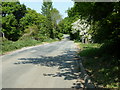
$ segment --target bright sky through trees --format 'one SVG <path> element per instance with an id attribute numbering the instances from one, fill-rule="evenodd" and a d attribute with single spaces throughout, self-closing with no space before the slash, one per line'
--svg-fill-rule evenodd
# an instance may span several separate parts
<path id="1" fill-rule="evenodd" d="M 61 14 L 63 18 L 66 17 L 67 17 L 67 13 L 64 12 L 67 10 L 68 10 L 68 8 L 72 7 L 74 3 L 72 3 L 74 2 L 70 0 L 66 1 L 62 1 L 58 0 L 57 1 L 53 1 L 53 7 L 57 9 L 57 11 L 58 9 Z M 35 10 L 39 13 L 41 13 L 42 1 L 43 0 L 39 1 L 28 1 L 30 2 L 26 1 L 28 2 L 21 0 L 19 1 L 21 2 L 19 3 L 24 4 L 28 7 Z"/>

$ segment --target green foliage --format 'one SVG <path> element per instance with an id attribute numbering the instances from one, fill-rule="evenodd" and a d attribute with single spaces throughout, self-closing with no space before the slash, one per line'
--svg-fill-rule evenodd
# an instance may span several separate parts
<path id="1" fill-rule="evenodd" d="M 112 38 L 119 40 L 116 38 L 119 38 L 118 35 L 119 37 L 119 33 L 120 29 L 119 31 L 120 25 L 119 27 L 120 20 L 119 20 L 120 18 L 119 17 L 120 3 L 115 2 L 113 3 L 109 2 L 109 5 L 108 3 L 106 4 L 105 2 L 101 3 L 96 2 L 90 3 L 81 2 L 77 2 L 73 5 L 75 6 L 69 10 L 68 9 L 68 13 L 69 17 L 72 17 L 78 15 L 81 17 L 79 18 L 87 19 L 90 24 L 94 26 L 91 28 L 93 32 L 92 33 L 93 38 L 95 42 L 99 42 L 102 43 L 106 41 L 107 40 L 114 39 Z"/>
<path id="2" fill-rule="evenodd" d="M 0 31 L 2 28 L 2 15 L 0 14 Z M 0 13 L 3 13 L 2 12 L 2 5 L 1 7 L 2 2 L 0 2 Z"/>
<path id="3" fill-rule="evenodd" d="M 71 18 L 67 17 L 65 18 L 60 21 L 58 25 L 61 33 L 68 34 L 72 33 L 71 32 L 71 27 L 72 25 L 71 24 L 78 19 L 76 15 L 75 17 L 69 17 Z"/>
<path id="4" fill-rule="evenodd" d="M 33 38 L 34 40 L 34 37 L 38 34 L 39 30 L 38 32 L 38 27 L 35 25 L 31 25 L 33 26 L 28 26 L 24 31 L 24 33 L 22 37 L 20 39 L 22 40 L 29 37 L 29 38 Z"/>
<path id="5" fill-rule="evenodd" d="M 52 17 L 51 18 L 54 25 L 58 24 L 59 22 L 59 20 L 60 22 L 62 18 L 59 12 L 56 8 L 53 8 L 51 11 L 51 15 Z"/>
<path id="6" fill-rule="evenodd" d="M 4 38 L 2 38 L 2 41 L 0 41 L 1 46 L 0 51 L 1 51 L 0 54 L 4 54 L 4 53 L 18 49 L 21 49 L 22 47 L 33 46 L 38 45 L 43 43 L 41 42 L 53 42 L 58 40 L 52 39 L 48 38 L 50 39 L 47 38 L 46 40 L 45 37 L 43 41 L 41 40 L 37 40 L 29 38 L 31 37 L 27 37 L 25 38 L 21 40 L 15 41 L 17 42 L 10 41 Z"/>
<path id="7" fill-rule="evenodd" d="M 9 51 L 21 48 L 23 47 L 35 45 L 45 41 L 50 42 L 55 41 L 50 38 L 56 38 L 61 39 L 62 35 L 59 30 L 58 25 L 59 20 L 60 22 L 61 16 L 58 10 L 52 7 L 52 2 L 44 2 L 43 5 L 42 10 L 42 14 L 36 12 L 36 11 L 29 8 L 26 9 L 26 6 L 17 2 L 2 2 L 2 19 L 0 19 L 0 24 L 2 20 L 2 34 L 6 35 L 4 36 L 6 37 L 0 37 L 2 38 L 0 42 L 2 43 L 2 49 L 3 53 Z M 14 41 L 16 42 L 13 42 Z"/>
<path id="8" fill-rule="evenodd" d="M 44 16 L 49 17 L 50 16 L 51 17 L 50 13 L 51 15 L 51 12 L 52 8 L 53 10 L 52 2 L 47 2 L 44 0 L 43 1 L 42 10 L 41 8 L 42 12 L 41 12 Z"/>
<path id="9" fill-rule="evenodd" d="M 79 54 L 80 54 L 81 57 L 82 55 L 83 60 L 82 60 L 84 67 L 85 67 L 88 74 L 91 78 L 92 81 L 96 87 L 101 88 L 99 87 L 110 88 L 118 88 L 119 86 L 119 81 L 118 77 L 119 69 L 118 63 L 120 63 L 118 58 L 111 56 L 105 48 L 108 48 L 109 44 L 107 45 L 91 44 L 84 44 L 80 43 L 80 46 L 81 50 Z"/>
<path id="10" fill-rule="evenodd" d="M 59 37 L 63 35 L 59 35 L 60 31 L 58 24 L 61 19 L 62 19 L 60 14 L 58 10 L 55 8 L 53 8 L 52 3 L 53 2 L 45 2 L 44 0 L 42 7 L 42 14 L 47 18 L 45 26 L 47 27 L 45 28 L 44 26 L 43 29 L 45 29 L 48 33 L 49 31 L 49 37 L 53 39 L 55 38 L 59 38 L 59 39 L 62 37 Z"/>
<path id="11" fill-rule="evenodd" d="M 98 51 L 101 45 L 99 44 L 86 44 L 80 43 L 80 48 L 82 52 L 81 53 L 80 51 L 80 56 L 89 57 L 95 57 L 93 56 L 99 55 Z M 82 51 L 82 50 L 83 50 L 84 51 Z"/>
<path id="12" fill-rule="evenodd" d="M 37 40 L 43 41 L 49 38 L 45 35 L 41 34 L 38 34 L 34 36 L 34 39 Z"/>
<path id="13" fill-rule="evenodd" d="M 90 15 L 88 15 L 92 12 L 90 12 L 92 9 L 92 5 L 93 7 L 94 3 L 88 2 L 75 2 L 73 7 L 68 10 L 67 13 L 68 11 L 68 16 L 70 17 L 79 16 L 79 18 L 84 18 L 87 19 L 85 18 L 90 17 Z"/>
<path id="14" fill-rule="evenodd" d="M 41 43 L 41 41 L 34 40 L 29 38 L 27 38 L 23 40 L 19 40 L 15 42 L 7 40 L 4 40 L 2 43 L 2 51 L 1 49 L 2 53 L 3 54 L 6 52 L 11 51 L 22 48 L 23 47 L 36 45 Z"/>
<path id="15" fill-rule="evenodd" d="M 52 21 L 52 20 L 51 16 L 52 18 L 51 13 L 52 8 L 53 10 L 52 2 L 47 2 L 43 1 L 42 10 L 41 8 L 42 12 L 42 13 L 45 17 L 46 15 L 47 20 L 46 25 L 48 29 L 48 31 L 50 34 L 50 38 L 54 38 L 53 26 Z"/>
<path id="16" fill-rule="evenodd" d="M 62 39 L 63 35 L 62 33 L 58 33 L 57 38 L 60 40 L 64 39 L 63 38 Z"/>
<path id="17" fill-rule="evenodd" d="M 30 28 L 34 28 L 33 29 L 33 31 L 36 31 L 36 30 L 34 30 L 36 28 L 37 29 L 37 33 L 35 33 L 37 34 L 33 36 L 32 34 L 32 38 L 33 37 L 37 40 L 42 40 L 50 37 L 50 35 L 49 24 L 48 26 L 49 23 L 46 17 L 41 14 L 37 13 L 35 10 L 31 10 L 29 7 L 28 10 L 25 16 L 25 18 L 24 16 L 21 20 L 21 26 L 24 26 L 25 30 L 30 30 Z M 33 27 L 35 26 L 35 28 Z"/>
<path id="18" fill-rule="evenodd" d="M 60 14 L 58 10 L 55 8 L 54 7 L 51 11 L 51 16 L 53 28 L 53 34 L 54 36 L 52 37 L 56 38 L 61 39 L 62 36 L 60 32 L 58 24 L 60 20 L 61 22 L 61 18 L 62 19 Z"/>
<path id="19" fill-rule="evenodd" d="M 117 64 L 116 65 L 112 63 L 116 63 L 113 61 L 116 61 L 115 57 L 114 59 L 109 56 L 104 56 L 106 57 L 98 58 L 94 59 L 96 58 L 91 58 L 87 59 L 89 58 L 84 59 L 83 64 L 86 69 L 87 72 L 90 76 L 92 81 L 96 87 L 101 88 L 99 87 L 104 88 L 119 88 L 119 80 L 118 78 L 119 68 Z M 106 59 L 109 59 L 111 61 L 113 62 L 107 62 Z"/>
<path id="20" fill-rule="evenodd" d="M 2 27 L 2 31 L 7 39 L 12 41 L 16 41 L 20 39 L 28 38 L 33 38 L 37 40 L 42 40 L 42 41 L 47 38 L 60 38 L 61 35 L 57 34 L 59 33 L 58 23 L 61 19 L 61 15 L 60 15 L 58 10 L 52 7 L 52 2 L 43 2 L 42 10 L 42 14 L 36 12 L 36 11 L 29 8 L 26 9 L 26 6 L 17 2 L 3 2 L 2 5 L 2 20 L 3 18 Z"/>
<path id="21" fill-rule="evenodd" d="M 106 47 L 105 45 L 107 45 L 108 49 L 108 50 L 107 50 L 105 47 L 104 49 L 107 53 L 115 57 L 116 57 L 120 58 L 119 53 L 120 47 L 119 49 L 120 42 L 119 44 L 120 40 L 120 27 L 119 22 L 120 24 L 120 16 L 119 18 L 120 11 L 119 13 L 120 9 L 120 3 L 116 2 L 111 2 L 107 3 L 103 2 L 102 3 L 96 2 L 92 2 L 88 3 L 84 2 L 75 2 L 73 7 L 72 8 L 68 10 L 68 14 L 69 18 L 73 17 L 77 15 L 79 15 L 80 20 L 81 18 L 87 20 L 88 22 L 91 26 L 90 30 L 88 31 L 91 33 L 93 41 L 99 43 L 104 43 L 103 45 Z M 109 50 L 111 50 L 110 52 L 108 51 Z M 75 35 L 70 35 L 73 36 Z"/>
<path id="22" fill-rule="evenodd" d="M 24 30 L 22 29 L 21 28 L 21 27 L 19 23 L 20 23 L 20 19 L 25 15 L 26 9 L 25 5 L 22 5 L 18 2 L 2 2 L 2 31 L 4 32 L 5 36 L 7 39 L 15 41 L 18 40 L 21 35 L 21 32 Z"/>
<path id="23" fill-rule="evenodd" d="M 3 22 L 2 20 L 2 30 L 5 34 L 5 37 L 9 39 L 10 40 L 14 40 L 14 41 L 18 39 L 20 35 L 20 30 L 17 30 L 16 23 L 17 25 L 17 20 L 16 20 L 14 15 L 12 14 L 11 14 L 7 15 L 7 16 L 2 18 Z"/>
<path id="24" fill-rule="evenodd" d="M 26 12 L 26 6 L 24 4 L 20 4 L 20 2 L 2 2 L 2 15 L 3 17 L 7 16 L 7 15 L 12 13 L 15 17 L 17 20 L 18 21 L 23 17 Z"/>
<path id="25" fill-rule="evenodd" d="M 46 18 L 42 15 L 36 12 L 36 11 L 29 8 L 27 10 L 27 14 L 26 12 L 25 17 L 21 18 L 20 22 L 21 26 L 23 26 L 25 28 L 29 25 L 30 25 L 34 24 L 38 26 L 43 23 L 44 23 L 44 22 Z"/>

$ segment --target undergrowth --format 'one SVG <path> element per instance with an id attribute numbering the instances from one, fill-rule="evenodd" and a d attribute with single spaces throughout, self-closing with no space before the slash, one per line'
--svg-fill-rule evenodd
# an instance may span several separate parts
<path id="1" fill-rule="evenodd" d="M 44 42 L 52 42 L 57 40 L 49 39 L 45 39 L 44 41 L 36 40 L 28 38 L 26 39 L 20 40 L 13 42 L 14 41 L 10 41 L 6 39 L 4 39 L 0 40 L 1 44 L 0 42 L 1 46 L 0 44 L 1 47 L 0 50 L 1 48 L 0 53 L 0 54 L 4 54 L 4 53 L 18 49 L 20 49 L 24 47 L 30 46 L 34 46 L 40 44 L 42 44 Z"/>
<path id="2" fill-rule="evenodd" d="M 119 73 L 119 69 L 118 64 L 120 60 L 117 60 L 119 59 L 113 56 L 108 53 L 104 52 L 105 47 L 104 46 L 104 50 L 102 44 L 101 45 L 99 44 L 87 44 L 79 43 L 79 45 L 81 49 L 80 53 L 79 54 L 83 59 L 83 65 L 91 79 L 94 84 L 97 88 L 101 87 L 106 88 L 119 88 L 119 77 L 118 79 L 119 75 L 118 77 Z M 107 46 L 106 49 L 108 49 Z"/>

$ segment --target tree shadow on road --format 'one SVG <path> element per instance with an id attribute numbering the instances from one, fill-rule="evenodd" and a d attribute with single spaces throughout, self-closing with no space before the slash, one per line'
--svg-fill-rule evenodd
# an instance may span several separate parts
<path id="1" fill-rule="evenodd" d="M 18 62 L 14 63 L 15 65 L 24 64 L 35 64 L 48 67 L 58 67 L 58 68 L 60 71 L 54 74 L 53 73 L 49 73 L 43 74 L 44 76 L 59 77 L 64 77 L 64 80 L 73 80 L 78 78 L 78 74 L 79 70 L 76 62 L 77 58 L 76 57 L 76 51 L 68 51 L 66 52 L 62 55 L 54 56 L 56 57 L 48 56 L 41 56 L 34 58 L 36 57 L 32 58 L 20 58 L 19 57 Z"/>

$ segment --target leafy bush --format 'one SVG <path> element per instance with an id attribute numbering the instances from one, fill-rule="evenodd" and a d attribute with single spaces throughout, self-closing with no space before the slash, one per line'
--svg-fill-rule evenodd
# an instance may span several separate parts
<path id="1" fill-rule="evenodd" d="M 31 39 L 25 39 L 23 40 L 19 40 L 15 42 L 7 40 L 2 43 L 2 54 L 6 52 L 14 50 L 19 49 L 23 47 L 36 45 L 41 43 L 43 42 Z"/>
<path id="2" fill-rule="evenodd" d="M 99 49 L 97 48 L 89 48 L 85 50 L 84 50 L 81 52 L 80 53 L 81 56 L 88 57 L 93 57 L 98 56 L 98 53 Z"/>
<path id="3" fill-rule="evenodd" d="M 58 33 L 57 37 L 60 41 L 62 39 L 63 35 L 62 33 Z"/>
<path id="4" fill-rule="evenodd" d="M 36 35 L 34 37 L 35 40 L 39 40 L 43 42 L 45 39 L 48 39 L 48 37 L 44 35 L 40 34 Z"/>
<path id="5" fill-rule="evenodd" d="M 1 41 L 1 49 L 0 47 L 1 51 L 0 54 L 4 54 L 6 52 L 14 50 L 19 49 L 23 47 L 32 46 L 39 44 L 41 44 L 43 42 L 52 42 L 57 40 L 53 39 L 50 39 L 52 38 L 46 39 L 42 40 L 44 41 L 38 40 L 37 40 L 29 38 L 25 38 L 23 39 L 21 41 L 21 39 L 15 42 L 7 40 L 8 39 L 3 39 L 5 40 Z"/>

